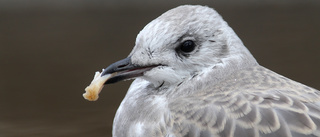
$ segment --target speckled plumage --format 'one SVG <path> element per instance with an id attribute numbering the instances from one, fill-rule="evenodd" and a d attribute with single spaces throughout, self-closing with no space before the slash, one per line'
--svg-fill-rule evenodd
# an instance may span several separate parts
<path id="1" fill-rule="evenodd" d="M 320 103 L 319 91 L 289 79 L 259 65 L 238 37 L 217 12 L 210 8 L 202 6 L 194 6 L 186 5 L 170 10 L 148 24 L 137 36 L 136 44 L 129 56 L 133 65 L 148 66 L 156 64 L 160 64 L 159 66 L 147 71 L 133 82 L 118 110 L 113 125 L 113 136 L 118 137 L 128 136 L 133 137 L 281 137 L 313 137 L 320 136 Z M 184 40 L 194 40 L 197 46 L 195 51 L 182 56 L 176 49 Z"/>

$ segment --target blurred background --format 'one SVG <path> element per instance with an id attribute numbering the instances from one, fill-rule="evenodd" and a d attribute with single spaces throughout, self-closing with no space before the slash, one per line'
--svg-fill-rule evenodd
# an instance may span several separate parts
<path id="1" fill-rule="evenodd" d="M 166 11 L 179 5 L 188 4 L 194 4 L 207 5 L 216 9 L 236 32 L 261 65 L 290 78 L 315 88 L 320 89 L 320 0 L 262 0 L 258 1 L 252 0 L 218 0 L 206 1 L 202 0 L 194 1 L 153 1 L 141 0 L 135 1 L 125 0 L 121 1 L 111 0 L 0 0 L 0 133 L 0 137 L 107 137 L 111 136 L 113 117 L 131 82 L 127 81 L 105 86 L 98 101 L 90 102 L 83 99 L 84 88 L 90 84 L 95 72 L 118 60 L 126 57 L 134 46 L 135 37 L 146 24 Z"/>

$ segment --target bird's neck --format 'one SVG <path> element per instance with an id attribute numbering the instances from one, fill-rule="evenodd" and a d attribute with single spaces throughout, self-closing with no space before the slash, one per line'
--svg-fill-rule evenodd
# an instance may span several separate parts
<path id="1" fill-rule="evenodd" d="M 243 56 L 232 56 L 229 58 L 224 58 L 221 63 L 215 64 L 202 70 L 196 75 L 192 77 L 187 78 L 184 82 L 177 84 L 179 85 L 171 86 L 171 88 L 168 94 L 174 94 L 171 96 L 175 97 L 188 96 L 192 94 L 198 94 L 194 92 L 199 92 L 204 91 L 203 87 L 208 87 L 208 85 L 213 85 L 213 86 L 224 80 L 237 71 L 252 67 L 259 65 L 249 51 L 245 51 L 242 55 Z M 245 50 L 247 49 L 244 46 Z"/>

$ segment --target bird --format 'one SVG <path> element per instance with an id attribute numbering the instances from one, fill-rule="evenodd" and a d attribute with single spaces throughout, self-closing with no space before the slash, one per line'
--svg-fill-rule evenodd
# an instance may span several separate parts
<path id="1" fill-rule="evenodd" d="M 320 137 L 320 91 L 313 88 L 287 78 L 259 64 L 234 31 L 216 10 L 207 6 L 197 5 L 182 5 L 169 10 L 150 22 L 141 30 L 137 36 L 134 47 L 129 55 L 125 58 L 112 64 L 101 72 L 101 76 L 112 74 L 109 79 L 105 81 L 103 85 L 134 79 L 119 107 L 114 118 L 112 136 L 118 137 L 239 137 Z"/>

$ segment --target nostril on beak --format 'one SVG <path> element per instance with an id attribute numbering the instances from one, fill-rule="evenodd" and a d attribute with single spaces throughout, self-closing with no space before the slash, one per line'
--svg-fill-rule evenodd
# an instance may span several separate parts
<path id="1" fill-rule="evenodd" d="M 125 63 L 127 64 L 119 65 L 117 68 L 119 69 L 127 66 L 129 63 Z"/>

